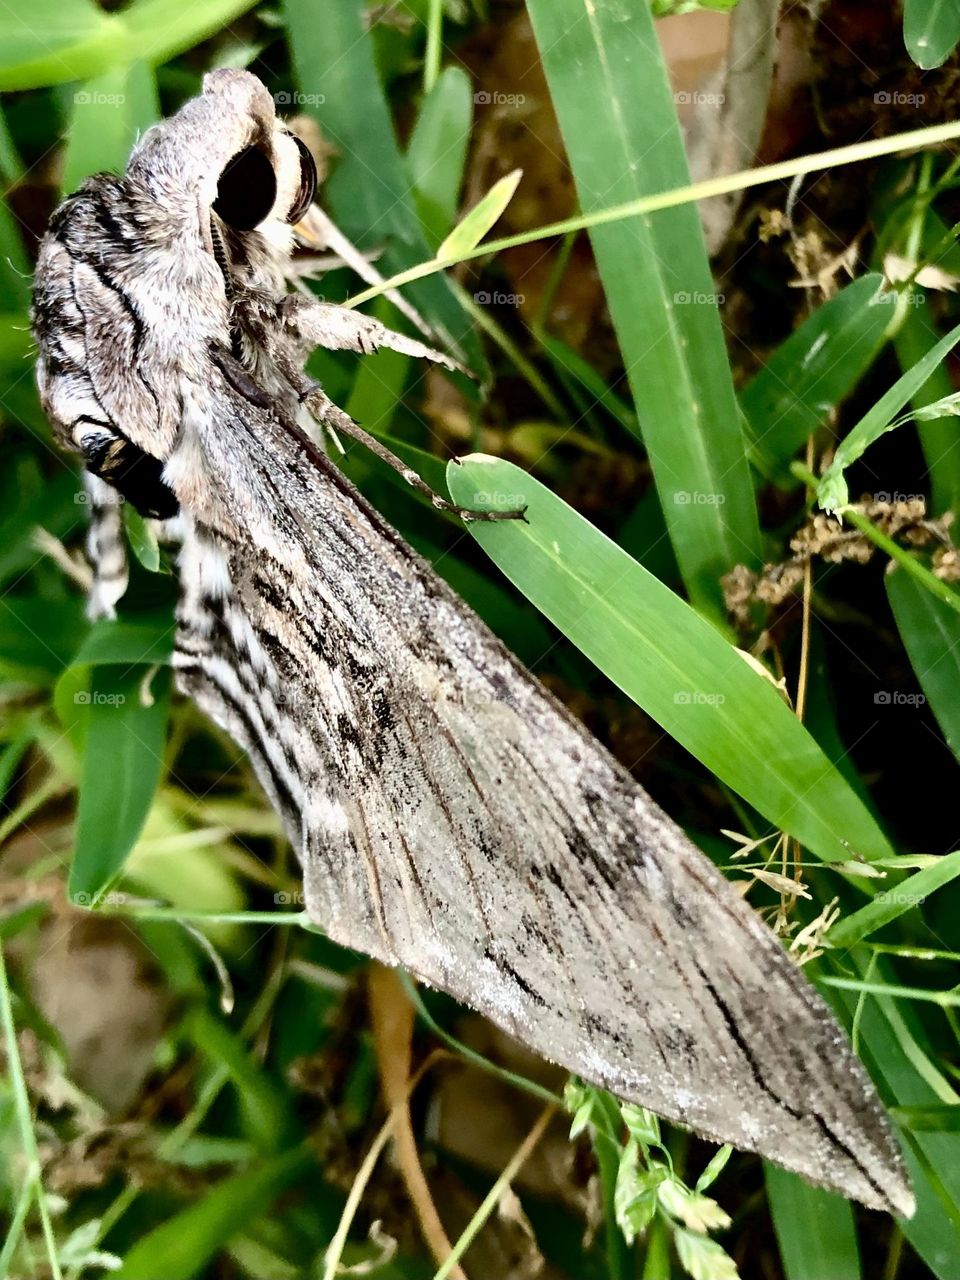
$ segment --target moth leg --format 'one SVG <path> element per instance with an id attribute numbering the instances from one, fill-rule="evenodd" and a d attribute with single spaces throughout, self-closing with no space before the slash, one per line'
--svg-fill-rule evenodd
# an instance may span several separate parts
<path id="1" fill-rule="evenodd" d="M 367 285 L 376 286 L 383 284 L 384 277 L 363 252 L 358 249 L 339 229 L 318 204 L 312 204 L 302 220 L 294 229 L 300 240 L 312 247 L 331 251 L 357 274 Z M 425 336 L 435 338 L 436 334 L 416 309 L 396 290 L 390 289 L 385 295 L 412 324 Z"/>
<path id="2" fill-rule="evenodd" d="M 286 380 L 301 404 L 305 405 L 319 423 L 360 443 L 397 472 L 412 487 L 429 498 L 434 508 L 454 514 L 466 523 L 475 521 L 490 522 L 525 519 L 526 507 L 512 510 L 473 509 L 461 507 L 437 494 L 419 475 L 388 448 L 356 423 L 328 397 L 319 384 L 307 376 L 297 362 L 298 353 L 292 352 L 290 342 L 278 337 L 269 324 L 260 322 L 251 316 L 246 321 L 255 340 L 267 353 L 276 368 Z M 319 304 L 307 303 L 305 309 L 311 313 Z M 299 303 L 299 298 L 284 299 L 288 302 Z M 222 353 L 217 360 L 224 366 Z M 339 312 L 342 308 L 330 308 Z"/>
<path id="3" fill-rule="evenodd" d="M 456 371 L 467 372 L 456 360 L 422 342 L 390 329 L 371 316 L 337 305 L 318 302 L 299 295 L 287 295 L 281 304 L 279 317 L 286 333 L 293 338 L 303 360 L 316 346 L 331 350 L 347 350 L 369 355 L 382 346 L 418 359 L 426 359 Z"/>
<path id="4" fill-rule="evenodd" d="M 114 488 L 89 471 L 83 471 L 85 497 L 89 512 L 89 526 L 86 541 L 86 552 L 93 574 L 87 605 L 87 615 L 93 621 L 103 618 L 113 619 L 116 615 L 116 605 L 125 593 L 128 583 L 128 563 L 121 514 L 122 497 Z"/>
<path id="5" fill-rule="evenodd" d="M 465 523 L 480 521 L 525 520 L 526 507 L 508 510 L 474 509 L 462 507 L 444 498 L 433 490 L 420 475 L 375 437 L 366 431 L 335 404 L 317 384 L 300 373 L 297 378 L 301 385 L 295 387 L 301 400 L 320 423 L 358 442 L 398 473 L 412 488 L 428 497 L 434 508 L 455 515 Z"/>

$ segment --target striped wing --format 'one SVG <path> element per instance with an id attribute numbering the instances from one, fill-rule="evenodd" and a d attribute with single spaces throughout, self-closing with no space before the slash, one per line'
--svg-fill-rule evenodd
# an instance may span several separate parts
<path id="1" fill-rule="evenodd" d="M 832 1015 L 755 914 L 618 763 L 531 677 L 468 609 L 297 432 L 214 376 L 208 405 L 196 406 L 178 451 L 206 468 L 206 481 L 185 492 L 175 456 L 165 472 L 180 493 L 186 526 L 177 664 L 180 684 L 247 749 L 301 856 L 309 915 L 337 941 L 407 969 L 472 1006 L 550 1060 L 705 1136 L 751 1150 L 872 1206 L 909 1211 L 911 1196 L 882 1109 Z"/>

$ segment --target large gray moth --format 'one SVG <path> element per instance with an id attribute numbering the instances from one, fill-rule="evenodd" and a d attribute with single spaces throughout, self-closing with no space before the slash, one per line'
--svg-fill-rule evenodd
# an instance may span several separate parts
<path id="1" fill-rule="evenodd" d="M 56 211 L 40 251 L 33 304 L 42 401 L 63 443 L 82 454 L 92 505 L 93 614 L 110 614 L 127 581 L 116 491 L 180 539 L 176 683 L 247 750 L 301 860 L 308 914 L 336 941 L 405 968 L 477 1009 L 548 1059 L 709 1138 L 748 1149 L 873 1207 L 911 1213 L 912 1195 L 882 1108 L 833 1016 L 759 918 L 622 767 L 536 681 L 345 479 L 313 438 L 317 424 L 364 435 L 302 372 L 314 346 L 368 352 L 380 345 L 443 361 L 439 353 L 364 316 L 288 290 L 293 231 L 314 197 L 314 169 L 305 149 L 276 117 L 272 96 L 249 72 L 217 71 L 206 78 L 202 94 L 138 141 L 123 176 L 93 176 Z"/>

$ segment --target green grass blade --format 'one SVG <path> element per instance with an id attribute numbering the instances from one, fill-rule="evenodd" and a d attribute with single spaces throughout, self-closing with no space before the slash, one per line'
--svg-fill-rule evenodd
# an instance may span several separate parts
<path id="1" fill-rule="evenodd" d="M 880 293 L 884 278 L 876 272 L 856 280 L 816 310 L 780 346 L 740 393 L 751 460 L 764 476 L 793 484 L 784 469 L 812 433 L 856 386 L 882 346 L 886 327 L 894 314 L 890 303 L 896 295 Z"/>
<path id="2" fill-rule="evenodd" d="M 858 459 L 871 444 L 892 427 L 899 411 L 927 382 L 932 373 L 960 339 L 960 325 L 957 325 L 897 380 L 852 429 L 837 448 L 833 462 L 820 479 L 817 490 L 818 502 L 828 512 L 836 511 L 848 502 L 848 491 L 844 476 L 845 469 Z"/>
<path id="3" fill-rule="evenodd" d="M 469 78 L 459 66 L 445 68 L 423 100 L 406 152 L 406 162 L 425 236 L 431 249 L 435 250 L 456 219 L 473 113 L 472 88 Z"/>
<path id="4" fill-rule="evenodd" d="M 506 575 L 589 659 L 698 759 L 779 828 L 789 831 L 823 859 L 849 859 L 851 848 L 868 859 L 891 853 L 887 841 L 865 806 L 768 681 L 758 674 L 712 625 L 593 526 L 533 478 L 509 462 L 475 455 L 447 467 L 447 482 L 454 500 L 467 507 L 505 509 L 526 504 L 528 522 L 474 523 L 467 528 Z"/>
<path id="5" fill-rule="evenodd" d="M 913 1133 L 902 1148 L 917 1200 L 915 1217 L 900 1224 L 904 1234 L 938 1280 L 956 1280 L 956 1261 L 960 1256 L 960 1133 Z M 886 1103 L 896 1106 L 922 1106 L 956 1102 L 956 1095 L 944 1082 L 943 1091 L 935 1089 L 936 1071 L 893 999 L 870 996 L 864 1002 L 859 1024 L 860 1049 Z M 830 994 L 851 1017 L 859 1002 L 856 993 L 824 988 L 825 994 Z M 863 957 L 855 953 L 861 974 L 867 976 L 866 948 Z M 892 978 L 885 964 L 874 969 L 875 977 Z"/>
<path id="6" fill-rule="evenodd" d="M 960 614 L 936 597 L 913 578 L 898 567 L 884 577 L 888 598 L 902 639 L 914 671 L 947 742 L 956 757 L 960 760 L 960 703 L 957 696 L 960 685 Z"/>
<path id="7" fill-rule="evenodd" d="M 95 667 L 85 705 L 87 712 L 84 758 L 79 792 L 74 855 L 68 885 L 71 900 L 87 905 L 114 879 L 141 831 L 163 770 L 163 756 L 169 704 L 169 672 L 161 669 L 151 681 L 152 705 L 143 705 L 141 686 L 147 669 L 142 666 L 125 667 L 112 665 Z"/>
<path id="8" fill-rule="evenodd" d="M 916 427 L 927 464 L 932 493 L 932 511 L 936 516 L 950 510 L 960 514 L 960 451 L 956 421 L 948 416 L 937 420 L 916 422 Z M 894 338 L 894 347 L 902 370 L 906 371 L 918 364 L 937 342 L 933 312 L 929 302 L 924 301 L 907 308 L 901 325 Z M 944 398 L 955 390 L 950 375 L 942 363 L 935 367 L 927 381 L 910 398 L 912 409 L 922 408 Z"/>
<path id="9" fill-rule="evenodd" d="M 222 1246 L 234 1236 L 248 1229 L 259 1216 L 266 1212 L 279 1194 L 315 1167 L 315 1158 L 308 1149 L 296 1148 L 254 1168 L 220 1182 L 197 1202 L 139 1239 L 126 1255 L 121 1270 L 111 1273 L 118 1280 L 155 1280 L 162 1276 L 177 1280 L 191 1280 L 203 1270 Z"/>
<path id="10" fill-rule="evenodd" d="M 321 125 L 340 153 L 336 168 L 324 188 L 324 196 L 342 230 L 362 248 L 384 248 L 377 264 L 385 276 L 432 256 L 419 219 L 403 156 L 399 151 L 388 106 L 377 77 L 371 36 L 364 26 L 361 8 L 354 0 L 327 0 L 321 22 L 313 0 L 285 0 L 284 6 L 293 61 L 302 91 L 324 99 L 314 110 Z M 487 371 L 471 324 L 444 279 L 427 279 L 409 290 L 411 301 L 477 373 Z"/>
<path id="11" fill-rule="evenodd" d="M 904 0 L 904 40 L 911 58 L 921 69 L 928 70 L 941 66 L 950 55 L 960 39 L 960 3 L 956 0 Z"/>
<path id="12" fill-rule="evenodd" d="M 592 229 L 590 234 L 673 546 L 692 601 L 718 618 L 723 616 L 718 578 L 737 562 L 756 563 L 760 544 L 752 481 L 697 208 L 688 204 L 668 216 L 647 216 Z M 647 4 L 591 4 L 586 0 L 530 0 L 530 14 L 585 215 L 647 195 L 688 184 L 689 176 L 673 98 Z"/>
<path id="13" fill-rule="evenodd" d="M 764 1162 L 766 1189 L 786 1280 L 860 1280 L 862 1273 L 853 1206 L 840 1196 L 809 1185 L 796 1175 Z"/>
<path id="14" fill-rule="evenodd" d="M 918 871 L 888 891 L 880 890 L 868 904 L 842 919 L 829 933 L 828 940 L 831 946 L 841 949 L 849 948 L 911 909 L 921 904 L 934 892 L 960 876 L 960 850 L 937 858 L 935 863 Z"/>

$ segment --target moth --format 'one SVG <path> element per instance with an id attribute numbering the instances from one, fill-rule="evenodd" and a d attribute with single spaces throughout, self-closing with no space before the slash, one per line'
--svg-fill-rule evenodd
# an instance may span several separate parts
<path id="1" fill-rule="evenodd" d="M 709 1139 L 747 1149 L 872 1207 L 909 1214 L 914 1203 L 900 1155 L 873 1087 L 829 1010 L 755 913 L 624 769 L 532 676 L 354 488 L 319 445 L 318 424 L 376 445 L 303 372 L 315 346 L 365 353 L 382 346 L 451 364 L 450 358 L 363 315 L 287 289 L 295 229 L 311 208 L 316 178 L 308 151 L 279 120 L 268 89 L 247 71 L 219 70 L 205 77 L 202 94 L 141 137 L 122 176 L 91 177 L 54 214 L 37 262 L 33 315 L 42 401 L 62 443 L 81 454 L 91 501 L 92 614 L 110 616 L 127 583 L 117 492 L 177 540 L 180 590 L 173 661 L 177 685 L 244 748 L 300 859 L 308 914 L 334 940 L 409 971 L 474 1008 L 546 1058 Z"/>

